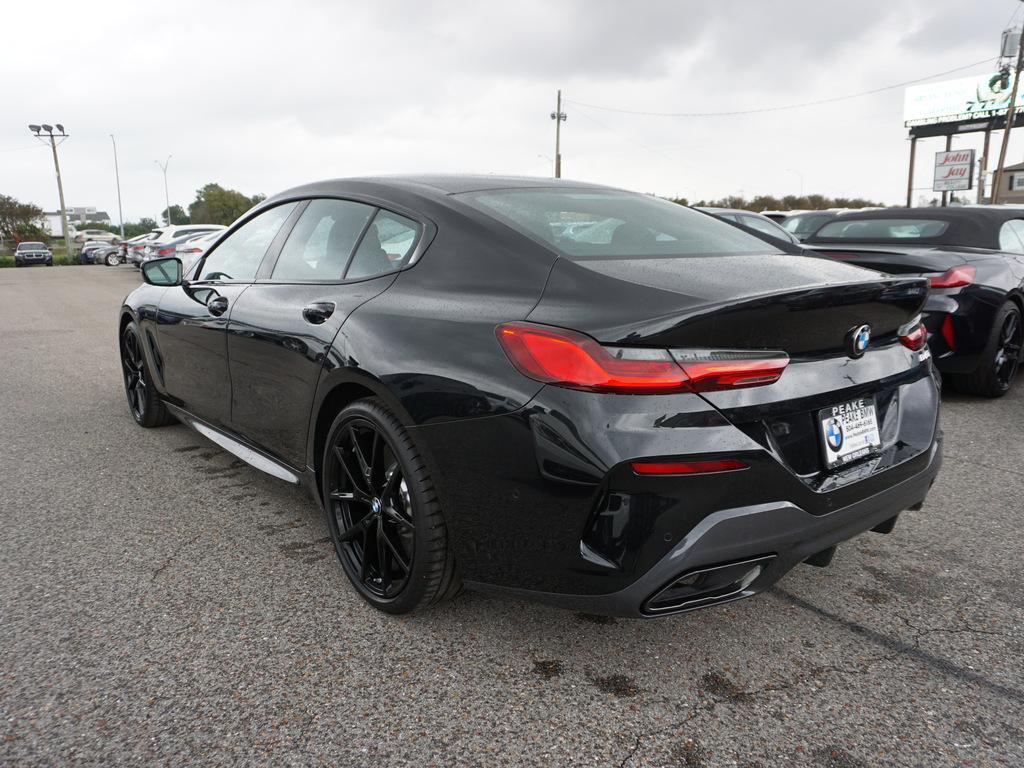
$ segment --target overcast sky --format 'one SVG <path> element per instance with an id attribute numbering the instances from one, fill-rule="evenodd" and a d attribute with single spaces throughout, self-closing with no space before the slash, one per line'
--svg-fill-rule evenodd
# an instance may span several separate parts
<path id="1" fill-rule="evenodd" d="M 671 196 L 714 197 L 732 193 L 792 193 L 808 191 L 900 202 L 905 196 L 908 143 L 902 123 L 902 89 L 828 105 L 749 116 L 682 118 L 634 116 L 581 107 L 576 102 L 643 111 L 684 112 L 750 109 L 844 95 L 930 75 L 997 55 L 1000 34 L 1020 0 L 715 0 L 617 0 L 350 2 L 148 2 L 129 2 L 18 2 L 5 4 L 0 121 L 0 191 L 53 210 L 58 204 L 50 152 L 28 133 L 28 123 L 63 123 L 72 136 L 59 147 L 68 206 L 97 206 L 118 219 L 110 134 L 117 137 L 125 220 L 157 216 L 164 206 L 163 178 L 155 162 L 172 154 L 168 172 L 171 202 L 186 206 L 207 181 L 265 195 L 315 179 L 369 174 L 432 171 L 551 175 L 554 138 L 555 89 L 562 88 L 569 120 L 563 125 L 563 176 Z M 919 143 L 918 186 L 929 187 L 932 152 L 942 149 L 941 138 Z M 1011 143 L 1008 163 L 1024 160 L 1024 134 Z M 955 146 L 980 146 L 980 139 L 963 138 Z M 985 72 L 984 64 L 952 77 Z"/>

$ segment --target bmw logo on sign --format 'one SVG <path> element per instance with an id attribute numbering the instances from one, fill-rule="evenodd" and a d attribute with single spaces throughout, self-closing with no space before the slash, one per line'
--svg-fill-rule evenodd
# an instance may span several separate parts
<path id="1" fill-rule="evenodd" d="M 833 418 L 828 423 L 825 431 L 827 444 L 834 452 L 838 452 L 842 447 L 844 439 L 843 429 L 841 424 L 837 419 Z"/>
<path id="2" fill-rule="evenodd" d="M 865 324 L 851 330 L 847 335 L 847 352 L 851 358 L 858 358 L 864 355 L 870 343 L 871 333 L 870 325 Z"/>

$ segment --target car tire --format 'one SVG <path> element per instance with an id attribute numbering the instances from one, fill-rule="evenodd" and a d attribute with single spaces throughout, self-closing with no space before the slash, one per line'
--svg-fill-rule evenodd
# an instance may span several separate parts
<path id="1" fill-rule="evenodd" d="M 51 260 L 46 263 L 47 268 L 48 267 L 52 267 L 53 265 L 53 261 Z"/>
<path id="2" fill-rule="evenodd" d="M 343 569 L 359 595 L 374 608 L 390 614 L 405 614 L 451 599 L 461 587 L 442 510 L 430 473 L 410 434 L 395 415 L 376 399 L 363 399 L 350 404 L 337 415 L 327 435 L 320 473 L 321 491 L 331 537 Z"/>
<path id="3" fill-rule="evenodd" d="M 1020 308 L 1012 301 L 1007 301 L 997 312 L 978 368 L 971 373 L 950 376 L 950 382 L 956 390 L 967 393 L 992 398 L 1002 397 L 1010 390 L 1016 378 L 1021 363 L 1021 343 L 1024 336 L 1024 325 Z"/>
<path id="4" fill-rule="evenodd" d="M 116 266 L 120 264 L 120 260 L 119 256 L 115 253 L 109 253 L 105 258 L 105 262 L 106 266 Z"/>
<path id="5" fill-rule="evenodd" d="M 126 325 L 122 332 L 120 342 L 120 355 L 123 381 L 131 415 L 140 426 L 150 428 L 168 425 L 174 423 L 175 419 L 157 395 L 143 349 L 143 340 L 138 324 L 133 321 Z"/>

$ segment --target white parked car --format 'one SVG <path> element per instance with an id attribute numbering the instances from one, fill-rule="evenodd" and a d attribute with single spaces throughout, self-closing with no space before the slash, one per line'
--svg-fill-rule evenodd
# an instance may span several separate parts
<path id="1" fill-rule="evenodd" d="M 139 263 L 167 256 L 176 255 L 176 242 L 190 235 L 200 235 L 223 231 L 227 228 L 223 225 L 203 224 L 189 224 L 163 227 L 158 229 L 159 234 L 154 238 L 146 241 L 140 256 Z"/>
<path id="2" fill-rule="evenodd" d="M 222 229 L 196 236 L 177 246 L 175 255 L 181 260 L 183 267 L 182 273 L 186 275 L 190 268 L 211 245 L 218 240 L 222 233 Z"/>

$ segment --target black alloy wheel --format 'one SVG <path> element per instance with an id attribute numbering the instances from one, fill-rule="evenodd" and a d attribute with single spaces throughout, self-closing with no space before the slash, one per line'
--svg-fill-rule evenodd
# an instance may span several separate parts
<path id="1" fill-rule="evenodd" d="M 1001 397 L 1009 391 L 1016 378 L 1021 362 L 1022 345 L 1024 345 L 1024 327 L 1020 308 L 1012 301 L 1007 301 L 996 313 L 987 343 L 978 369 L 971 373 L 950 376 L 950 381 L 957 390 L 988 397 Z"/>
<path id="2" fill-rule="evenodd" d="M 324 502 L 335 550 L 349 579 L 363 598 L 375 607 L 389 613 L 405 613 L 449 597 L 459 588 L 447 542 L 446 531 L 431 480 L 410 436 L 395 417 L 376 400 L 354 402 L 339 415 L 330 430 L 324 452 L 322 477 Z"/>
<path id="3" fill-rule="evenodd" d="M 174 419 L 169 413 L 153 388 L 142 348 L 142 340 L 136 323 L 131 322 L 124 328 L 121 338 L 121 361 L 123 380 L 130 411 L 136 422 L 143 427 L 154 427 L 173 423 Z"/>
<path id="4" fill-rule="evenodd" d="M 1020 312 L 1016 310 L 1007 314 L 1000 329 L 998 345 L 993 360 L 995 378 L 998 386 L 1005 391 L 1009 389 L 1015 378 L 1019 368 L 1022 345 L 1022 328 Z"/>

